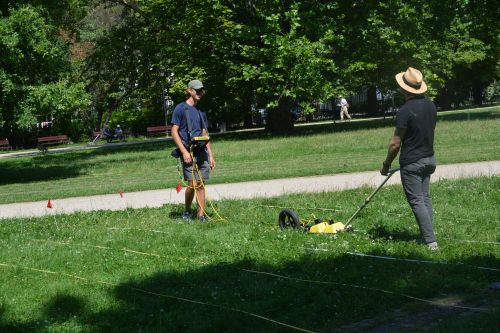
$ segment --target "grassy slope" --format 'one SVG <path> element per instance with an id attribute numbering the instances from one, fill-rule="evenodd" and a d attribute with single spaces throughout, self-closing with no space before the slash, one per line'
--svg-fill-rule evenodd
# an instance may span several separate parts
<path id="1" fill-rule="evenodd" d="M 231 134 L 215 137 L 213 147 L 218 165 L 211 182 L 218 183 L 340 173 L 373 170 L 377 168 L 385 156 L 388 142 L 393 130 L 392 126 L 393 120 L 387 119 L 303 127 L 297 128 L 294 136 L 274 137 L 263 132 Z M 0 160 L 0 203 L 42 200 L 76 196 L 124 192 L 174 187 L 178 180 L 176 160 L 168 156 L 173 143 L 158 143 L 109 149 L 43 155 Z M 499 108 L 441 114 L 436 136 L 436 155 L 440 164 L 500 159 L 498 127 L 500 127 Z"/>
<path id="2" fill-rule="evenodd" d="M 400 309 L 413 315 L 434 308 L 429 304 L 405 298 L 402 294 L 460 305 L 490 306 L 497 295 L 487 290 L 489 284 L 499 280 L 499 272 L 481 270 L 472 266 L 499 268 L 500 250 L 496 244 L 463 242 L 459 240 L 499 242 L 498 225 L 500 194 L 500 177 L 453 181 L 443 181 L 432 185 L 435 210 L 435 227 L 442 250 L 433 253 L 414 242 L 419 232 L 399 186 L 385 187 L 353 223 L 358 232 L 338 235 L 312 235 L 294 231 L 280 232 L 276 223 L 278 210 L 261 206 L 270 205 L 299 208 L 324 207 L 339 209 L 333 216 L 343 222 L 372 190 L 366 188 L 338 193 L 286 196 L 281 198 L 219 202 L 218 209 L 229 221 L 204 225 L 179 221 L 180 206 L 167 206 L 157 209 L 132 210 L 125 212 L 95 212 L 64 216 L 1 221 L 0 230 L 0 331 L 19 332 L 164 332 L 291 332 L 290 328 L 226 308 L 250 312 L 292 325 L 315 331 L 329 331 L 368 318 L 391 321 L 393 311 Z M 497 327 L 498 303 L 496 313 L 469 313 L 464 321 L 475 325 L 459 325 L 460 332 L 493 332 Z M 359 252 L 410 259 L 432 260 L 432 264 L 353 257 L 346 252 Z M 435 330 L 455 331 L 461 319 L 446 317 Z M 314 212 L 320 217 L 331 217 L 331 213 L 299 209 L 302 218 Z M 172 298 L 177 297 L 228 307 L 223 309 Z M 250 272 L 246 270 L 272 273 L 308 281 L 293 280 Z M 396 294 L 358 288 L 354 285 L 387 290 Z"/>

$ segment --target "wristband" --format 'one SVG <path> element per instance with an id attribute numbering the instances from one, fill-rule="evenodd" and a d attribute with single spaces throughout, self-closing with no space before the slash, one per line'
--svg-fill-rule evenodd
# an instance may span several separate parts
<path id="1" fill-rule="evenodd" d="M 387 165 L 385 160 L 383 163 L 383 166 L 386 168 L 388 168 L 392 165 L 390 163 L 388 164 Z"/>

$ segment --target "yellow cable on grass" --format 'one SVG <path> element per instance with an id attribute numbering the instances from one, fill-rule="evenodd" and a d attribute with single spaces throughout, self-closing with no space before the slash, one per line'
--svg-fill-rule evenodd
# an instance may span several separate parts
<path id="1" fill-rule="evenodd" d="M 195 160 L 193 152 L 193 148 L 191 146 L 190 150 L 190 154 L 192 159 L 192 164 L 193 166 L 191 172 L 192 178 L 192 182 L 194 186 L 189 186 L 189 182 L 185 183 L 181 175 L 179 165 L 178 166 L 179 177 L 184 186 L 187 188 L 193 189 L 195 192 L 196 199 L 199 206 L 198 192 L 197 189 L 205 189 L 205 183 L 203 179 L 202 175 Z M 204 207 L 202 209 L 203 215 L 207 217 L 208 220 L 216 222 L 221 221 L 226 221 L 226 219 L 221 216 L 218 211 L 214 206 L 207 194 L 205 191 L 205 207 L 206 205 L 207 201 L 214 213 L 218 217 L 216 220 L 208 215 Z M 195 169 L 200 182 L 200 186 L 194 185 L 196 180 L 195 173 Z"/>

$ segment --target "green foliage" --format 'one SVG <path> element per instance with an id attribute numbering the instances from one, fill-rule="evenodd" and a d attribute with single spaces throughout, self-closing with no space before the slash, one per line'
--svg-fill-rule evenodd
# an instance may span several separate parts
<path id="1" fill-rule="evenodd" d="M 41 10 L 30 6 L 11 9 L 10 15 L 0 19 L 0 52 L 4 55 L 0 63 L 0 112 L 4 127 L 12 130 L 17 128 L 27 130 L 35 128 L 37 123 L 47 120 L 55 120 L 56 129 L 64 133 L 67 126 L 61 124 L 72 120 L 79 119 L 78 113 L 89 105 L 90 96 L 86 94 L 84 82 L 75 82 L 72 77 L 72 68 L 69 58 L 69 51 L 68 47 L 57 33 L 55 28 L 44 18 Z"/>
<path id="2" fill-rule="evenodd" d="M 496 80 L 490 84 L 485 90 L 485 97 L 486 101 L 491 102 L 497 101 L 499 99 L 500 93 L 500 81 L 496 81 Z"/>
<path id="3" fill-rule="evenodd" d="M 395 89 L 394 75 L 410 66 L 421 68 L 429 87 L 429 94 L 444 108 L 459 105 L 469 98 L 471 90 L 477 104 L 481 103 L 484 89 L 499 77 L 498 56 L 499 52 L 498 9 L 495 0 L 444 0 L 440 2 L 388 0 L 372 2 L 346 1 L 273 1 L 181 0 L 107 1 L 74 0 L 56 1 L 25 0 L 21 2 L 10 1 L 1 6 L 0 47 L 3 56 L 0 62 L 0 120 L 6 126 L 26 126 L 50 115 L 32 105 L 34 91 L 51 90 L 37 87 L 67 79 L 66 89 L 77 91 L 81 86 L 69 87 L 74 83 L 82 83 L 92 98 L 92 108 L 82 107 L 89 98 L 85 94 L 69 109 L 79 109 L 79 121 L 97 129 L 104 122 L 112 122 L 115 110 L 122 114 L 128 110 L 135 116 L 126 117 L 132 124 L 138 109 L 148 109 L 155 115 L 161 108 L 161 89 L 166 88 L 176 104 L 183 100 L 186 83 L 193 78 L 202 79 L 208 88 L 208 93 L 202 103 L 212 122 L 251 123 L 252 110 L 268 106 L 271 110 L 269 122 L 291 126 L 288 108 L 298 104 L 307 112 L 313 111 L 312 103 L 341 95 L 369 91 L 368 111 L 376 111 L 376 86 L 384 93 Z M 159 68 L 174 70 L 176 81 L 169 81 L 159 75 Z"/>
<path id="4" fill-rule="evenodd" d="M 57 125 L 64 122 L 68 119 L 72 119 L 79 114 L 76 112 L 89 106 L 89 97 L 85 90 L 84 83 L 70 83 L 65 79 L 56 82 L 43 85 L 26 87 L 26 98 L 21 102 L 19 106 L 21 113 L 17 123 L 22 128 L 30 128 L 37 124 L 37 119 L 43 119 L 44 115 L 48 119 L 53 120 L 54 125 L 64 131 L 64 126 Z"/>
<path id="5" fill-rule="evenodd" d="M 133 134 L 140 135 L 138 134 L 144 135 L 147 127 L 153 124 L 160 125 L 165 123 L 164 115 L 162 111 L 154 110 L 146 108 L 139 108 L 124 102 L 114 113 L 109 125 L 113 128 L 119 124 L 120 126 Z"/>
<path id="6" fill-rule="evenodd" d="M 333 83 L 327 80 L 336 69 L 332 60 L 328 56 L 330 51 L 322 40 L 312 41 L 300 32 L 301 22 L 297 6 L 293 6 L 289 11 L 266 16 L 261 36 L 263 47 L 254 47 L 242 46 L 243 54 L 248 57 L 248 64 L 244 64 L 242 69 L 245 81 L 256 80 L 258 87 L 255 92 L 269 97 L 268 107 L 276 108 L 280 98 L 287 97 L 298 102 L 304 102 L 303 107 L 310 112 L 309 103 L 314 99 L 326 100 L 335 94 Z M 327 29 L 323 38 L 327 38 L 333 33 Z M 259 64 L 252 64 L 254 59 L 259 59 Z M 289 26 L 288 31 L 280 27 Z"/>

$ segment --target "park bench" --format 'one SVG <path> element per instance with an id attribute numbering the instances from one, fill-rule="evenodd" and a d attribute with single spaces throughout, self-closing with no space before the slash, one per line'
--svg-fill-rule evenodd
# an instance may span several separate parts
<path id="1" fill-rule="evenodd" d="M 9 150 L 13 148 L 10 145 L 8 140 L 0 140 L 0 150 Z"/>
<path id="2" fill-rule="evenodd" d="M 147 134 L 148 136 L 160 133 L 161 134 L 165 133 L 168 137 L 171 133 L 172 125 L 162 125 L 164 126 L 159 126 L 147 127 Z"/>
<path id="3" fill-rule="evenodd" d="M 60 135 L 56 136 L 38 137 L 38 146 L 42 148 L 48 146 L 46 145 L 59 144 L 68 143 L 69 141 L 68 136 L 66 135 Z"/>

